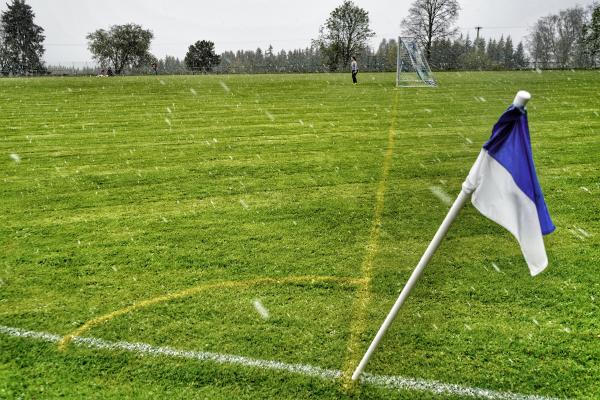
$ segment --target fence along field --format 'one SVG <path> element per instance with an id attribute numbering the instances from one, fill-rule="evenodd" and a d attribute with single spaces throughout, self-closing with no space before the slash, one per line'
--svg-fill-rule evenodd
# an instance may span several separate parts
<path id="1" fill-rule="evenodd" d="M 344 74 L 302 75 L 13 79 L 0 81 L 1 212 L 1 345 L 0 392 L 3 397 L 91 397 L 330 398 L 351 397 L 338 377 L 357 353 L 364 350 L 432 236 L 494 123 L 519 88 L 534 94 L 529 109 L 535 162 L 557 230 L 546 241 L 551 267 L 537 279 L 530 278 L 513 237 L 466 206 L 367 369 L 373 380 L 357 388 L 363 398 L 503 396 L 598 398 L 598 264 L 597 137 L 600 120 L 598 113 L 598 72 L 441 73 L 437 89 L 393 89 L 394 74 L 363 74 L 355 88 Z M 314 374 L 178 357 L 145 357 L 122 346 L 86 346 L 67 336 L 78 332 L 91 343 L 144 343 L 147 356 L 157 349 L 227 356 L 306 368 Z M 356 313 L 358 297 L 369 304 L 364 313 Z M 22 338 L 38 335 L 45 341 Z"/>

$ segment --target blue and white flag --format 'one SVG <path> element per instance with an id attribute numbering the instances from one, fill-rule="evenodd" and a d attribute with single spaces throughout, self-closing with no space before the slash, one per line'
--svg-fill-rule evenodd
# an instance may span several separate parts
<path id="1" fill-rule="evenodd" d="M 494 127 L 490 139 L 484 145 L 463 186 L 464 191 L 472 194 L 471 203 L 485 216 L 510 231 L 517 239 L 533 277 L 543 271 L 548 264 L 543 237 L 556 229 L 551 220 L 536 173 L 533 160 L 526 110 L 513 104 L 500 118 Z"/>

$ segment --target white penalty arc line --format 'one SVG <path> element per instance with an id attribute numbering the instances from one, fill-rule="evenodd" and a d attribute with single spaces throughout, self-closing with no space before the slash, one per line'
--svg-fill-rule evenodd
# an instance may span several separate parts
<path id="1" fill-rule="evenodd" d="M 340 379 L 343 374 L 341 370 L 326 369 L 305 364 L 295 364 L 269 360 L 256 359 L 243 356 L 230 355 L 211 352 L 182 350 L 166 347 L 158 347 L 143 343 L 115 342 L 89 337 L 74 337 L 71 343 L 78 346 L 94 349 L 111 350 L 121 350 L 143 355 L 172 357 L 200 361 L 210 361 L 220 364 L 238 365 L 268 370 L 282 371 L 300 375 L 328 380 Z M 398 390 L 427 392 L 435 394 L 456 395 L 464 397 L 489 399 L 494 400 L 558 400 L 554 398 L 535 395 L 528 395 L 509 392 L 502 392 L 478 388 L 469 387 L 429 380 L 409 378 L 398 376 L 379 375 L 364 373 L 361 379 L 361 383 L 377 387 Z M 57 343 L 62 339 L 61 335 L 44 332 L 31 331 L 0 325 L 0 331 L 3 335 L 19 338 L 30 338 L 46 342 Z"/>

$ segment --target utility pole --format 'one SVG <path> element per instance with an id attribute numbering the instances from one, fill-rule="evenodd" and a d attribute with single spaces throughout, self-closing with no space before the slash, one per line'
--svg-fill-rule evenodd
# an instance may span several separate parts
<path id="1" fill-rule="evenodd" d="M 475 28 L 477 32 L 476 36 L 476 40 L 480 39 L 479 38 L 480 30 L 484 28 L 481 26 L 476 26 Z"/>

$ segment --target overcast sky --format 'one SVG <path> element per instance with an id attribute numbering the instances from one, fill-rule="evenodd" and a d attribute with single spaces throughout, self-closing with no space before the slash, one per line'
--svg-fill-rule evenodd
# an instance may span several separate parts
<path id="1" fill-rule="evenodd" d="M 334 8 L 341 4 L 343 0 L 213 0 L 209 1 L 197 0 L 27 0 L 36 14 L 35 22 L 45 29 L 46 63 L 72 65 L 91 61 L 85 37 L 90 32 L 113 25 L 133 22 L 153 31 L 154 37 L 151 52 L 159 58 L 169 55 L 183 58 L 189 45 L 198 40 L 210 40 L 214 42 L 218 53 L 228 50 L 267 48 L 270 43 L 277 50 L 309 47 L 311 39 L 318 37 L 319 28 Z M 483 26 L 481 33 L 484 37 L 498 37 L 510 34 L 515 42 L 522 40 L 533 23 L 540 17 L 577 5 L 587 6 L 593 0 L 458 0 L 462 7 L 458 24 L 462 32 L 475 36 L 475 26 Z M 371 43 L 374 48 L 384 38 L 395 38 L 400 32 L 400 22 L 406 16 L 412 0 L 355 0 L 355 4 L 369 11 L 371 29 L 377 34 Z M 6 0 L 0 1 L 0 10 L 4 11 Z"/>

